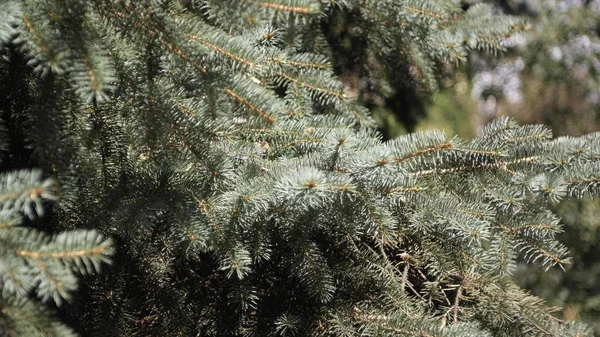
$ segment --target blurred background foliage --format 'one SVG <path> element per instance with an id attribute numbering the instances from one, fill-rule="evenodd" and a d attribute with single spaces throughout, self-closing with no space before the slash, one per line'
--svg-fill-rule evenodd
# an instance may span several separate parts
<path id="1" fill-rule="evenodd" d="M 373 83 L 369 77 L 356 71 L 361 62 L 367 63 L 371 69 L 383 69 L 379 61 L 366 53 L 360 31 L 353 27 L 353 15 L 338 15 L 324 27 L 329 34 L 330 42 L 338 45 L 334 57 L 336 70 L 346 87 L 346 93 L 361 100 L 369 106 L 384 136 L 389 139 L 414 131 L 436 128 L 467 138 L 475 136 L 490 121 L 499 116 L 511 116 L 524 123 L 542 123 L 551 127 L 555 136 L 575 136 L 600 130 L 600 0 L 488 0 L 497 11 L 525 17 L 528 21 L 528 33 L 505 41 L 506 52 L 500 55 L 470 55 L 467 62 L 448 70 L 448 76 L 439 78 L 440 91 L 436 93 L 414 92 L 416 86 L 405 83 L 392 73 L 383 74 L 379 83 Z M 560 238 L 570 249 L 574 262 L 564 270 L 554 269 L 546 271 L 521 263 L 514 276 L 519 284 L 562 310 L 558 313 L 567 319 L 584 321 L 593 326 L 600 336 L 600 200 L 585 199 L 580 201 L 564 201 L 553 208 L 563 220 L 564 230 Z M 467 8 L 480 0 L 463 0 L 463 6 Z"/>

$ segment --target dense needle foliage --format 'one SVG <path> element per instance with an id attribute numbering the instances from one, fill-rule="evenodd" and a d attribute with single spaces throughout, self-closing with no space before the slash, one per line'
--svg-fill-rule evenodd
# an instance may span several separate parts
<path id="1" fill-rule="evenodd" d="M 472 62 L 474 78 L 472 96 L 479 101 L 480 120 L 487 120 L 495 114 L 508 114 L 525 123 L 547 123 L 556 135 L 579 135 L 600 130 L 600 1 L 547 0 L 495 1 L 500 10 L 528 18 L 532 29 L 525 36 L 514 40 L 509 52 L 498 58 Z M 545 272 L 532 265 L 521 264 L 515 274 L 518 284 L 522 284 L 551 304 L 564 308 L 561 317 L 585 321 L 593 327 L 596 335 L 600 334 L 600 249 L 600 199 L 587 199 L 581 200 L 570 200 L 552 206 L 564 224 L 564 232 L 557 237 L 569 248 L 573 263 L 565 267 L 565 273 L 558 269 Z"/>
<path id="2" fill-rule="evenodd" d="M 350 12 L 367 46 L 358 70 L 375 86 L 386 87 L 383 75 L 392 73 L 423 92 L 432 92 L 448 66 L 463 61 L 470 51 L 502 51 L 505 38 L 526 28 L 519 20 L 495 14 L 485 3 L 465 5 L 458 1 L 374 1 L 260 0 L 177 1 L 5 1 L 0 2 L 1 110 L 5 128 L 2 169 L 40 168 L 51 180 L 43 180 L 43 186 L 55 186 L 61 201 L 44 205 L 53 214 L 41 227 L 48 232 L 75 230 L 32 245 L 54 267 L 68 270 L 68 290 L 47 293 L 44 278 L 34 279 L 28 287 L 58 306 L 75 290 L 73 270 L 93 273 L 109 253 L 113 265 L 97 275 L 82 278 L 74 303 L 58 308 L 59 318 L 73 329 L 49 319 L 39 322 L 32 292 L 14 292 L 8 284 L 13 274 L 3 270 L 0 327 L 10 335 L 34 335 L 139 336 L 590 336 L 587 326 L 555 319 L 541 301 L 518 288 L 510 279 L 518 254 L 544 268 L 558 268 L 569 261 L 567 251 L 553 236 L 561 230 L 558 219 L 546 206 L 565 198 L 597 193 L 600 185 L 600 135 L 552 139 L 550 130 L 538 125 L 520 126 L 508 118 L 495 121 L 476 140 L 464 141 L 437 131 L 417 133 L 384 142 L 375 130 L 368 110 L 351 99 L 332 71 L 327 26 L 333 12 Z M 18 189 L 21 204 L 7 203 L 15 215 L 32 215 L 31 202 L 44 206 L 28 186 L 18 186 L 17 180 L 33 171 L 9 171 L 0 201 L 8 200 Z M 45 246 L 66 242 L 101 254 L 64 261 L 62 253 L 46 253 Z M 1 266 L 12 264 L 30 273 L 41 259 L 24 261 L 20 250 L 5 250 Z M 5 314 L 11 310 L 27 313 L 19 316 Z M 26 181 L 40 181 L 39 172 Z M 113 239 L 110 245 L 98 232 Z"/>

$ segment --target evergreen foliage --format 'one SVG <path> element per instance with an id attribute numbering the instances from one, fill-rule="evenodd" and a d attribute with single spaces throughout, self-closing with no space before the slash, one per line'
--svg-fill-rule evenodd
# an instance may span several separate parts
<path id="1" fill-rule="evenodd" d="M 0 44 L 4 56 L 0 72 L 2 91 L 7 93 L 0 105 L 8 129 L 8 149 L 1 165 L 8 168 L 38 166 L 54 177 L 61 199 L 48 226 L 53 230 L 92 228 L 115 239 L 115 249 L 110 271 L 83 280 L 76 302 L 60 312 L 61 318 L 83 336 L 583 336 L 592 334 L 585 325 L 557 320 L 540 300 L 515 287 L 510 278 L 518 255 L 547 268 L 568 264 L 568 252 L 554 237 L 561 229 L 547 205 L 569 196 L 596 195 L 600 190 L 600 134 L 552 140 L 550 130 L 538 125 L 520 126 L 508 118 L 490 124 L 482 136 L 469 142 L 435 131 L 417 133 L 384 142 L 373 126 L 368 110 L 348 98 L 327 57 L 331 54 L 324 26 L 333 11 L 353 12 L 375 62 L 361 64 L 372 79 L 382 79 L 380 66 L 427 92 L 435 90 L 446 65 L 462 61 L 470 50 L 500 51 L 504 38 L 524 29 L 519 20 L 494 14 L 485 3 L 463 8 L 459 1 L 373 1 L 262 0 L 198 1 L 4 1 L 0 3 Z M 59 233 L 49 245 L 31 243 L 37 251 L 95 245 L 110 249 L 95 231 Z M 86 270 L 106 259 L 102 256 L 63 261 L 63 266 Z M 41 284 L 41 297 L 64 298 Z M 67 329 L 53 334 L 69 336 Z"/>
<path id="2" fill-rule="evenodd" d="M 565 274 L 559 270 L 551 270 L 545 273 L 538 270 L 532 266 L 518 263 L 515 273 L 516 282 L 531 290 L 550 304 L 563 308 L 562 317 L 573 320 L 580 320 L 587 323 L 593 328 L 596 335 L 600 332 L 600 323 L 597 318 L 600 314 L 600 295 L 598 295 L 598 279 L 600 279 L 600 263 L 598 259 L 598 244 L 600 236 L 600 206 L 597 199 L 592 200 L 586 198 L 578 201 L 570 200 L 562 202 L 555 207 L 557 214 L 561 216 L 565 231 L 557 236 L 569 249 L 573 261 L 571 265 L 566 266 Z"/>
<path id="3" fill-rule="evenodd" d="M 467 112 L 479 119 L 482 128 L 486 121 L 496 115 L 510 115 L 524 123 L 544 123 L 551 126 L 555 135 L 579 135 L 600 130 L 598 79 L 600 48 L 598 29 L 600 21 L 600 2 L 596 0 L 584 1 L 562 0 L 526 0 L 506 1 L 493 1 L 498 11 L 526 17 L 532 29 L 521 37 L 511 40 L 509 51 L 499 58 L 475 56 L 463 76 L 459 71 L 457 78 L 464 76 L 471 77 L 442 91 L 444 96 L 456 97 L 456 101 L 460 102 L 461 113 Z M 515 275 L 516 282 L 551 304 L 561 307 L 563 311 L 560 316 L 567 319 L 584 321 L 594 327 L 597 336 L 600 332 L 600 323 L 598 319 L 600 311 L 598 267 L 599 245 L 596 238 L 600 223 L 593 215 L 600 211 L 600 204 L 597 198 L 592 200 L 578 201 L 565 201 L 551 207 L 562 220 L 564 231 L 558 237 L 569 249 L 574 262 L 564 272 L 557 270 L 545 272 L 532 265 L 521 263 Z M 427 111 L 429 117 L 444 109 L 448 113 L 448 104 L 443 100 L 436 100 L 434 108 Z M 472 101 L 465 97 L 465 87 L 472 82 Z M 479 102 L 479 108 L 468 105 Z"/>
<path id="4" fill-rule="evenodd" d="M 481 101 L 482 110 L 495 110 L 500 114 L 511 115 L 523 122 L 532 123 L 543 122 L 552 127 L 554 133 L 560 135 L 577 135 L 600 130 L 600 101 L 599 97 L 600 51 L 599 29 L 600 21 L 600 1 L 594 0 L 584 1 L 562 0 L 543 1 L 533 0 L 495 1 L 499 10 L 528 18 L 532 28 L 523 38 L 518 40 L 505 56 L 497 60 L 488 60 L 484 63 L 474 62 L 475 67 L 470 71 L 474 74 L 473 97 Z M 566 273 L 556 269 L 545 273 L 534 266 L 521 263 L 515 275 L 516 282 L 553 305 L 560 306 L 563 310 L 561 316 L 568 319 L 584 321 L 594 328 L 596 335 L 600 334 L 600 280 L 599 267 L 600 245 L 598 239 L 600 231 L 600 201 L 596 199 L 572 200 L 562 202 L 552 207 L 564 225 L 564 232 L 557 237 L 569 248 L 573 263 L 565 267 Z"/>
<path id="5" fill-rule="evenodd" d="M 100 263 L 107 262 L 106 256 L 111 254 L 110 241 L 105 239 L 96 231 L 76 230 L 49 236 L 37 230 L 18 226 L 23 222 L 23 218 L 34 219 L 44 213 L 44 201 L 56 199 L 55 187 L 52 180 L 41 180 L 41 171 L 18 171 L 0 176 L 0 244 L 2 248 L 0 255 L 0 288 L 2 292 L 0 303 L 2 310 L 0 317 L 0 333 L 5 336 L 74 336 L 73 332 L 63 324 L 56 321 L 48 310 L 33 300 L 29 295 L 33 293 L 45 302 L 51 300 L 57 305 L 71 298 L 71 293 L 78 288 L 74 271 L 83 274 L 91 273 L 100 269 Z"/>

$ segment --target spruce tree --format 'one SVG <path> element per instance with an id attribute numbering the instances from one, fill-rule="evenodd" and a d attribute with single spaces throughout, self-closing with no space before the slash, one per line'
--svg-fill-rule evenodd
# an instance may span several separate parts
<path id="1" fill-rule="evenodd" d="M 438 131 L 416 133 L 385 142 L 374 128 L 368 110 L 350 98 L 332 70 L 328 20 L 339 10 L 352 14 L 367 46 L 359 71 L 379 83 L 389 70 L 423 92 L 434 91 L 448 66 L 463 61 L 469 52 L 503 50 L 503 39 L 525 29 L 520 20 L 494 14 L 485 3 L 463 6 L 460 1 L 305 0 L 131 1 L 27 1 L 5 0 L 0 3 L 2 119 L 7 128 L 2 169 L 40 168 L 55 184 L 60 201 L 48 206 L 51 219 L 40 230 L 71 233 L 26 243 L 45 257 L 47 247 L 63 244 L 102 247 L 101 255 L 64 261 L 60 252 L 47 258 L 68 272 L 72 284 L 71 270 L 92 271 L 111 254 L 112 266 L 99 274 L 83 278 L 72 304 L 59 307 L 58 315 L 72 330 L 49 318 L 43 322 L 61 329 L 38 329 L 40 335 L 127 336 L 591 336 L 586 325 L 558 320 L 540 300 L 519 289 L 510 279 L 518 255 L 544 268 L 557 268 L 569 262 L 568 251 L 553 237 L 561 230 L 558 218 L 546 207 L 564 198 L 598 193 L 600 182 L 600 134 L 552 139 L 550 131 L 541 125 L 520 126 L 510 119 L 496 120 L 475 140 L 461 140 Z M 3 281 L 1 325 L 9 335 L 29 335 L 18 324 L 36 325 L 38 306 L 21 306 L 22 317 L 5 316 L 12 295 L 31 302 L 32 293 L 13 294 Z M 31 204 L 41 204 L 36 195 L 21 192 L 22 204 L 8 203 L 16 214 L 31 215 Z M 44 280 L 34 279 L 29 287 L 60 305 L 70 292 L 44 292 Z M 7 172 L 6 190 L 31 191 L 17 183 L 21 172 Z M 5 260 L 34 271 L 33 262 L 11 257 Z"/>
<path id="2" fill-rule="evenodd" d="M 99 270 L 101 262 L 107 262 L 106 256 L 111 253 L 110 241 L 105 239 L 97 231 L 89 230 L 64 231 L 54 236 L 49 236 L 38 230 L 19 226 L 25 219 L 32 220 L 44 214 L 44 201 L 56 199 L 55 183 L 50 179 L 42 180 L 40 171 L 23 171 L 0 175 L 0 242 L 2 249 L 0 253 L 0 286 L 2 290 L 0 324 L 0 333 L 4 336 L 73 336 L 69 328 L 54 319 L 49 311 L 32 298 L 32 292 L 43 301 L 51 300 L 58 305 L 71 298 L 71 294 L 77 287 L 74 271 L 84 274 Z"/>
<path id="3" fill-rule="evenodd" d="M 520 121 L 530 123 L 544 122 L 551 126 L 555 135 L 577 135 L 600 130 L 600 41 L 598 28 L 600 23 L 600 1 L 554 1 L 520 0 L 515 1 L 495 1 L 503 11 L 528 18 L 532 28 L 524 38 L 519 40 L 503 57 L 485 62 L 483 68 L 481 62 L 472 62 L 476 67 L 471 71 L 475 79 L 473 96 L 485 106 L 504 114 L 512 115 Z M 517 282 L 543 298 L 550 304 L 564 308 L 563 317 L 581 320 L 593 326 L 596 335 L 600 334 L 600 263 L 600 247 L 597 243 L 600 236 L 600 200 L 587 198 L 583 200 L 568 200 L 552 207 L 564 224 L 564 231 L 558 237 L 569 249 L 574 262 L 565 268 L 566 272 L 556 269 L 545 272 L 529 264 L 518 265 L 515 275 Z M 497 104 L 485 104 L 485 100 Z"/>

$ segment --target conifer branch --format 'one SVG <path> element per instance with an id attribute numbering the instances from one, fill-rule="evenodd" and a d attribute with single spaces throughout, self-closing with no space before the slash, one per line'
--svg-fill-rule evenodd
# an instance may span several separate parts
<path id="1" fill-rule="evenodd" d="M 443 16 L 439 15 L 439 14 L 416 8 L 408 6 L 403 7 L 410 12 L 427 16 L 432 17 L 438 19 L 443 19 Z"/>
<path id="2" fill-rule="evenodd" d="M 515 174 L 516 172 L 508 169 L 508 165 L 513 165 L 523 163 L 536 162 L 539 158 L 539 156 L 532 156 L 508 161 L 498 161 L 494 163 L 468 165 L 451 168 L 443 169 L 435 169 L 419 171 L 409 173 L 413 176 L 418 177 L 425 176 L 433 174 L 439 174 L 454 173 L 472 170 L 480 170 L 495 169 L 499 169 L 511 174 Z"/>
<path id="3" fill-rule="evenodd" d="M 404 156 L 395 158 L 393 160 L 394 163 L 399 163 L 422 155 L 447 149 L 453 148 L 454 146 L 455 145 L 449 142 L 445 142 L 434 146 L 420 150 L 414 152 Z"/>
<path id="4" fill-rule="evenodd" d="M 453 306 L 453 322 L 456 323 L 457 323 L 458 319 L 458 313 L 459 309 L 460 301 L 462 294 L 463 288 L 460 284 L 457 290 L 455 300 Z"/>
<path id="5" fill-rule="evenodd" d="M 378 315 L 354 315 L 354 318 L 360 322 L 374 325 L 383 330 L 409 336 L 424 337 L 437 337 L 426 333 L 421 331 L 415 332 L 407 330 L 381 322 L 387 319 L 387 317 Z"/>
<path id="6" fill-rule="evenodd" d="M 94 248 L 79 250 L 68 251 L 52 252 L 45 252 L 26 250 L 16 250 L 13 252 L 17 255 L 36 260 L 39 260 L 44 258 L 63 259 L 72 259 L 80 257 L 84 257 L 98 255 L 106 255 L 109 251 L 107 247 L 92 247 Z M 12 252 L 9 249 L 8 252 Z"/>
<path id="7" fill-rule="evenodd" d="M 51 51 L 50 47 L 46 44 L 35 30 L 31 21 L 25 13 L 22 14 L 22 19 L 28 31 L 32 36 L 45 55 L 47 59 L 50 64 L 56 65 L 56 61 L 55 56 Z"/>
<path id="8" fill-rule="evenodd" d="M 256 106 L 245 99 L 236 93 L 232 90 L 226 87 L 222 87 L 222 90 L 233 98 L 246 106 L 251 110 L 255 112 L 261 117 L 271 124 L 276 124 L 276 121 L 274 117 L 269 115 L 264 111 L 260 109 Z"/>
<path id="9" fill-rule="evenodd" d="M 259 67 L 256 63 L 249 59 L 231 50 L 227 50 L 226 47 L 219 46 L 213 43 L 211 43 L 200 37 L 192 34 L 185 34 L 183 35 L 194 41 L 198 42 L 219 53 L 225 56 L 241 63 L 248 66 L 251 69 Z"/>
<path id="10" fill-rule="evenodd" d="M 0 118 L 0 148 L 9 168 L 38 164 L 61 183 L 58 187 L 39 172 L 23 171 L 0 175 L 0 281 L 2 309 L 0 335 L 8 325 L 18 335 L 74 335 L 31 296 L 61 304 L 77 287 L 77 274 L 96 272 L 114 253 L 113 241 L 98 233 L 109 233 L 119 243 L 110 274 L 83 278 L 74 310 L 60 311 L 86 335 L 312 335 L 351 336 L 398 335 L 414 337 L 551 334 L 555 336 L 584 335 L 588 327 L 553 320 L 547 307 L 519 290 L 508 276 L 515 268 L 519 254 L 545 268 L 570 261 L 565 248 L 555 238 L 561 224 L 546 205 L 571 195 L 598 192 L 598 135 L 552 140 L 550 131 L 541 126 L 520 126 L 512 119 L 502 117 L 471 142 L 447 137 L 442 131 L 420 132 L 384 142 L 364 101 L 371 106 L 399 94 L 435 92 L 450 63 L 465 61 L 474 49 L 494 53 L 504 49 L 504 39 L 521 30 L 519 19 L 495 14 L 487 2 L 359 0 L 330 1 L 304 0 L 130 1 L 0 1 L 0 50 L 10 53 L 0 61 L 0 79 L 7 96 L 10 124 Z M 21 226 L 22 220 L 32 221 L 51 208 L 45 227 L 56 236 Z M 347 98 L 338 71 L 353 72 L 350 86 L 357 100 Z M 9 154 L 24 138 L 33 157 Z M 347 56 L 336 44 L 348 42 L 359 49 Z M 32 76 L 32 71 L 50 67 L 50 77 Z M 468 272 L 469 279 L 454 286 L 449 280 Z M 100 229 L 61 232 L 65 227 Z M 348 35 L 330 27 L 352 28 Z M 50 205 L 60 190 L 62 202 Z"/>
<path id="11" fill-rule="evenodd" d="M 337 97 L 339 99 L 344 99 L 345 97 L 342 91 L 335 91 L 308 83 L 299 78 L 295 78 L 289 75 L 282 73 L 278 73 L 275 75 L 283 78 L 288 81 L 301 86 L 317 92 L 322 93 L 326 95 Z"/>
<path id="12" fill-rule="evenodd" d="M 305 0 L 294 2 L 300 5 L 293 5 L 287 3 L 295 3 L 283 0 L 238 0 L 242 2 L 247 2 L 254 5 L 265 8 L 278 11 L 295 13 L 298 14 L 316 14 L 320 12 L 320 9 L 317 2 L 313 2 Z M 302 3 L 305 6 L 301 6 Z"/>
<path id="13" fill-rule="evenodd" d="M 309 68 L 322 69 L 324 70 L 329 68 L 329 66 L 325 64 L 320 63 L 302 62 L 300 61 L 286 60 L 276 57 L 267 57 L 266 60 L 280 64 L 282 64 L 300 67 Z"/>

